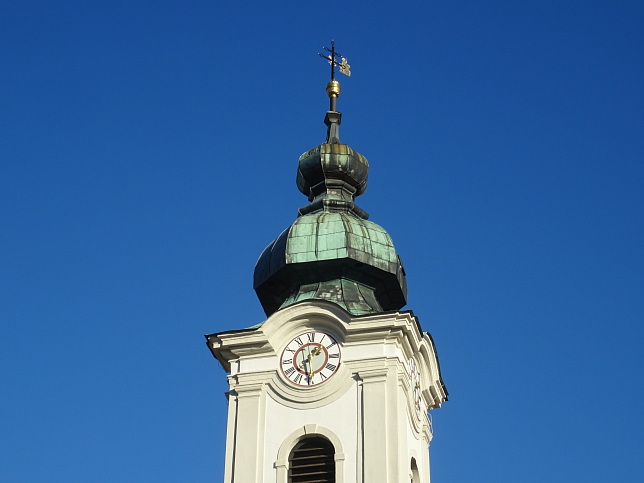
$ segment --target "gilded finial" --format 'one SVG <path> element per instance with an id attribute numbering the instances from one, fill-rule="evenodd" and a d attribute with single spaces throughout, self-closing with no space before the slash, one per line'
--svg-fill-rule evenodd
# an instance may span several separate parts
<path id="1" fill-rule="evenodd" d="M 339 97 L 340 93 L 340 84 L 337 80 L 332 80 L 327 84 L 326 91 L 329 98 L 335 98 Z"/>

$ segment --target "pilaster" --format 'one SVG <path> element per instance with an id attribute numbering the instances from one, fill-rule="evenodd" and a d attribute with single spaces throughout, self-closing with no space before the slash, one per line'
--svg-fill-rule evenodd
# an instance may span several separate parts
<path id="1" fill-rule="evenodd" d="M 390 458 L 388 451 L 388 443 L 389 431 L 387 423 L 387 367 L 363 370 L 358 373 L 362 390 L 361 398 L 362 442 L 362 449 L 361 462 L 363 481 L 368 482 L 382 481 L 383 475 L 388 475 Z"/>
<path id="2" fill-rule="evenodd" d="M 229 426 L 232 414 L 234 428 L 232 446 L 226 454 L 231 458 L 226 463 L 225 483 L 241 482 L 248 483 L 263 483 L 262 471 L 263 465 L 264 423 L 265 414 L 264 407 L 264 385 L 256 383 L 245 385 L 239 384 L 230 392 L 229 409 Z"/>

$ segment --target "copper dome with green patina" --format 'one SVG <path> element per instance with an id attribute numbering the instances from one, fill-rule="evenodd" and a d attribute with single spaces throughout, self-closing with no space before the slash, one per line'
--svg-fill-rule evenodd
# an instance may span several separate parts
<path id="1" fill-rule="evenodd" d="M 369 164 L 366 159 L 348 146 L 339 142 L 338 128 L 341 118 L 340 112 L 328 111 L 325 119 L 328 129 L 326 142 L 300 156 L 298 164 L 297 187 L 309 198 L 310 204 L 299 210 L 300 216 L 263 251 L 255 267 L 254 288 L 267 315 L 299 301 L 317 299 L 336 303 L 353 315 L 360 315 L 400 309 L 406 304 L 407 290 L 404 269 L 389 234 L 380 226 L 368 220 L 368 214 L 355 205 L 355 198 L 366 190 Z"/>

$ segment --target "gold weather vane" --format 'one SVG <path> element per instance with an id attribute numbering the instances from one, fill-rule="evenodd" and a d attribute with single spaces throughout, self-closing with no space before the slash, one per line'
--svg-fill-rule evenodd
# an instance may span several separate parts
<path id="1" fill-rule="evenodd" d="M 321 53 L 318 53 L 319 56 L 327 60 L 331 66 L 331 81 L 335 80 L 335 67 L 337 66 L 341 72 L 345 75 L 350 76 L 351 74 L 349 65 L 346 58 L 339 53 L 335 51 L 335 47 L 334 40 L 332 40 L 331 45 L 332 45 L 331 49 L 324 47 L 322 48 L 331 54 L 329 55 L 325 55 Z"/>
<path id="2" fill-rule="evenodd" d="M 325 55 L 319 52 L 318 55 L 328 61 L 331 66 L 331 80 L 327 85 L 326 91 L 328 96 L 330 99 L 330 111 L 336 111 L 337 102 L 337 98 L 340 94 L 340 86 L 339 82 L 335 80 L 335 67 L 337 66 L 342 74 L 349 76 L 351 75 L 350 68 L 346 58 L 339 53 L 335 51 L 335 44 L 333 39 L 330 45 L 332 45 L 331 49 L 324 47 L 322 48 L 331 54 L 329 55 Z"/>

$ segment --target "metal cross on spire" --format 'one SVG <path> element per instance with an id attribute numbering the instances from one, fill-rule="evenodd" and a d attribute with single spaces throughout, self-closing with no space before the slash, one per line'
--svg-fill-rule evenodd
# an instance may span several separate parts
<path id="1" fill-rule="evenodd" d="M 335 44 L 333 39 L 331 42 L 332 48 L 323 47 L 323 49 L 330 53 L 330 55 L 325 55 L 321 53 L 318 53 L 319 56 L 327 60 L 331 66 L 331 81 L 335 81 L 335 67 L 338 66 L 341 73 L 350 76 L 351 74 L 350 70 L 350 66 L 347 62 L 347 59 L 339 53 L 335 51 Z"/>

